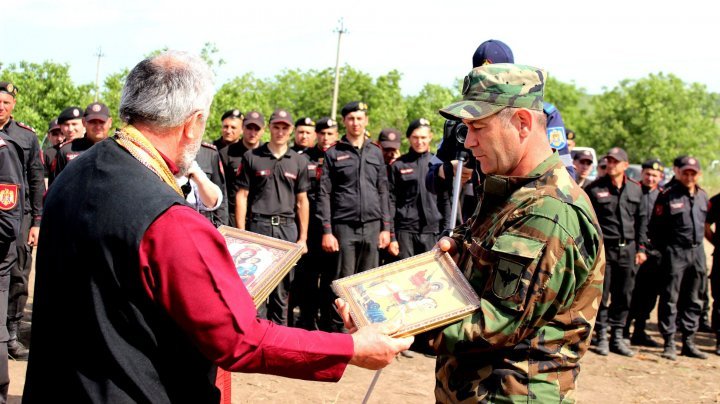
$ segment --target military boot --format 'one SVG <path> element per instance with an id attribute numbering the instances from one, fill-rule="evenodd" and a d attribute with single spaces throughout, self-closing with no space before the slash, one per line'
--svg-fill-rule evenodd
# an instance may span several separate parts
<path id="1" fill-rule="evenodd" d="M 8 349 L 8 355 L 10 359 L 21 361 L 26 361 L 29 355 L 29 351 L 22 343 L 18 341 L 17 331 L 18 331 L 19 322 L 15 321 L 7 322 L 7 326 L 9 335 L 9 339 L 7 343 Z"/>
<path id="2" fill-rule="evenodd" d="M 612 328 L 612 340 L 610 346 L 610 351 L 617 354 L 630 357 L 634 356 L 634 352 L 626 343 L 623 337 L 623 328 Z"/>
<path id="3" fill-rule="evenodd" d="M 609 344 L 607 332 L 606 328 L 602 327 L 598 327 L 596 330 L 596 338 L 595 351 L 598 355 L 607 356 L 609 353 Z"/>
<path id="4" fill-rule="evenodd" d="M 677 359 L 675 342 L 674 338 L 674 334 L 668 334 L 663 336 L 664 338 L 664 349 L 661 355 L 664 358 L 672 361 L 676 361 Z"/>
<path id="5" fill-rule="evenodd" d="M 635 321 L 635 327 L 632 336 L 631 341 L 632 345 L 644 346 L 651 347 L 659 347 L 659 344 L 650 337 L 645 331 L 646 321 L 637 319 Z"/>
<path id="6" fill-rule="evenodd" d="M 694 343 L 694 333 L 690 334 L 683 334 L 683 345 L 682 349 L 681 354 L 685 356 L 701 359 L 706 359 L 708 358 L 707 354 L 699 350 Z"/>

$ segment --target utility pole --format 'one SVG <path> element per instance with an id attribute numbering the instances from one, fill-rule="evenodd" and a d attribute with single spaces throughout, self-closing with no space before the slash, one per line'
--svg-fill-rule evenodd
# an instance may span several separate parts
<path id="1" fill-rule="evenodd" d="M 344 25 L 343 17 L 338 20 L 339 26 L 334 32 L 338 32 L 338 37 L 336 59 L 335 76 L 332 109 L 331 118 L 336 121 L 337 107 L 339 88 L 339 75 L 340 53 L 340 48 L 342 35 L 348 32 Z"/>
<path id="2" fill-rule="evenodd" d="M 97 53 L 94 55 L 97 56 L 96 74 L 95 85 L 95 96 L 94 101 L 98 103 L 99 97 L 99 78 L 100 62 L 101 58 L 105 56 L 106 55 L 102 53 L 102 51 L 101 47 L 99 47 Z"/>

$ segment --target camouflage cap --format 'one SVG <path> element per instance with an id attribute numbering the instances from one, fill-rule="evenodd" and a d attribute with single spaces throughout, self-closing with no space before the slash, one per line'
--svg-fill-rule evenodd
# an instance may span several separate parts
<path id="1" fill-rule="evenodd" d="M 524 65 L 501 63 L 503 64 L 490 64 L 474 68 L 465 78 L 462 91 L 463 100 L 452 104 L 438 111 L 442 116 L 449 120 L 480 119 L 492 115 L 507 107 L 526 108 L 542 112 L 543 104 L 543 96 L 546 74 L 542 69 Z"/>

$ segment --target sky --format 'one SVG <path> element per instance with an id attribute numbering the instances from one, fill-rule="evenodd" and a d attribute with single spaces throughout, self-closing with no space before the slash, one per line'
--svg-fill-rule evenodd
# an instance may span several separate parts
<path id="1" fill-rule="evenodd" d="M 500 39 L 512 48 L 516 62 L 546 69 L 551 77 L 577 85 L 593 95 L 615 87 L 622 79 L 637 79 L 661 72 L 672 73 L 687 83 L 696 82 L 706 85 L 709 91 L 720 92 L 720 29 L 718 22 L 720 3 L 706 0 L 665 1 L 626 0 L 584 1 L 424 1 L 371 0 L 352 2 L 326 1 L 246 1 L 130 0 L 116 1 L 76 0 L 72 2 L 53 0 L 2 0 L 3 22 L 0 27 L 0 61 L 3 65 L 24 60 L 34 62 L 51 61 L 70 64 L 70 73 L 76 84 L 95 82 L 98 48 L 102 49 L 100 77 L 134 66 L 149 52 L 166 47 L 198 53 L 205 42 L 215 43 L 226 64 L 217 69 L 217 85 L 249 72 L 260 78 L 272 77 L 286 69 L 323 69 L 335 66 L 338 20 L 342 18 L 348 33 L 342 36 L 340 62 L 377 77 L 395 68 L 402 73 L 401 89 L 405 95 L 417 94 L 427 82 L 450 87 L 470 70 L 473 51 L 486 39 Z"/>

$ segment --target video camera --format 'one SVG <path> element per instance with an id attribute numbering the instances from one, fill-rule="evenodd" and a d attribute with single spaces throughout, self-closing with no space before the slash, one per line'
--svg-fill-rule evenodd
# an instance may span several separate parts
<path id="1" fill-rule="evenodd" d="M 443 140 L 441 145 L 436 154 L 438 158 L 444 162 L 449 162 L 453 160 L 457 160 L 462 154 L 465 159 L 465 168 L 475 169 L 476 161 L 471 151 L 464 147 L 464 143 L 467 136 L 468 130 L 467 126 L 461 121 L 446 120 L 444 125 L 443 134 Z"/>

